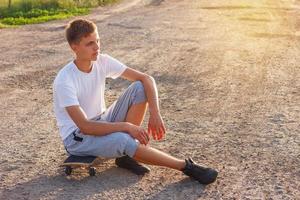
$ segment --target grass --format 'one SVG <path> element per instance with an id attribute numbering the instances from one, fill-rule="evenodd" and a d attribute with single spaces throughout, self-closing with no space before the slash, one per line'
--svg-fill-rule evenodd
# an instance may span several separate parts
<path id="1" fill-rule="evenodd" d="M 12 4 L 10 8 L 8 8 L 8 0 L 0 0 L 0 28 L 14 27 L 19 25 L 40 23 L 52 20 L 63 19 L 73 16 L 79 15 L 83 15 L 88 14 L 92 7 L 101 6 L 118 1 L 116 0 L 12 0 Z"/>
<path id="2" fill-rule="evenodd" d="M 30 15 L 33 13 L 23 13 L 17 16 L 10 16 L 0 19 L 0 24 L 3 24 L 3 26 L 19 25 L 30 24 L 40 23 L 52 20 L 60 19 L 64 19 L 72 16 L 79 15 L 83 15 L 88 13 L 90 9 L 88 8 L 76 8 L 72 9 L 64 10 L 61 9 L 48 12 L 47 10 L 37 10 L 40 11 L 46 11 L 44 12 L 37 12 L 38 14 Z"/>

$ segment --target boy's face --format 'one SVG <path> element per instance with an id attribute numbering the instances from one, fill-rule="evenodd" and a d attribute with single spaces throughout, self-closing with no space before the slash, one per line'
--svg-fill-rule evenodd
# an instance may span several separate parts
<path id="1" fill-rule="evenodd" d="M 82 37 L 79 43 L 70 44 L 72 49 L 75 53 L 77 58 L 83 60 L 93 61 L 97 60 L 97 57 L 100 52 L 100 41 L 99 36 L 97 31 L 87 35 L 86 37 Z"/>

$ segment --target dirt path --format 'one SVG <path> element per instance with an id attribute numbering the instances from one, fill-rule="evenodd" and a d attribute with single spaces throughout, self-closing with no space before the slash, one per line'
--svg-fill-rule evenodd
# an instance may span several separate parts
<path id="1" fill-rule="evenodd" d="M 52 82 L 58 70 L 71 59 L 72 55 L 64 39 L 64 26 L 68 20 L 58 21 L 12 29 L 0 29 L 0 127 L 1 131 L 0 190 L 0 199 L 281 199 L 297 199 L 300 195 L 300 123 L 300 49 L 300 2 L 292 0 L 228 0 L 224 1 L 210 0 L 146 0 L 129 0 L 119 5 L 96 9 L 88 18 L 96 22 L 100 31 L 103 52 L 110 54 L 132 67 L 153 75 L 157 80 L 161 101 L 161 110 L 168 128 L 168 134 L 163 142 L 151 142 L 153 146 L 182 158 L 191 156 L 200 163 L 215 167 L 221 172 L 217 183 L 205 187 L 186 178 L 181 173 L 154 166 L 150 175 L 141 178 L 115 167 L 112 160 L 99 165 L 97 177 L 92 178 L 79 174 L 67 179 L 58 165 L 65 159 L 65 151 L 60 140 L 52 109 Z M 120 80 L 114 82 L 109 81 L 107 86 L 108 102 L 112 102 L 128 83 Z"/>

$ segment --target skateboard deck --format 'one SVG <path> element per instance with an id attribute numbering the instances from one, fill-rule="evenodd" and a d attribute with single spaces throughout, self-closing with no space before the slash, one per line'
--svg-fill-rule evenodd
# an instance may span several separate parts
<path id="1" fill-rule="evenodd" d="M 78 168 L 87 168 L 89 171 L 90 176 L 94 176 L 96 172 L 96 170 L 93 166 L 97 157 L 93 156 L 80 156 L 70 155 L 64 162 L 64 163 L 60 165 L 63 167 L 65 167 L 65 171 L 66 175 L 71 175 L 73 169 Z"/>

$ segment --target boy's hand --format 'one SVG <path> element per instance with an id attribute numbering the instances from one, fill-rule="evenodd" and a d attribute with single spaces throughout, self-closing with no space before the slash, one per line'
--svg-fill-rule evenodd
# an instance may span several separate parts
<path id="1" fill-rule="evenodd" d="M 149 142 L 150 138 L 146 130 L 139 126 L 133 125 L 135 124 L 130 124 L 129 127 L 128 133 L 134 138 L 138 140 L 141 144 L 147 145 Z"/>
<path id="2" fill-rule="evenodd" d="M 159 113 L 157 114 L 150 114 L 148 125 L 148 134 L 152 136 L 154 140 L 161 140 L 165 134 L 166 131 L 163 120 L 160 114 Z"/>

